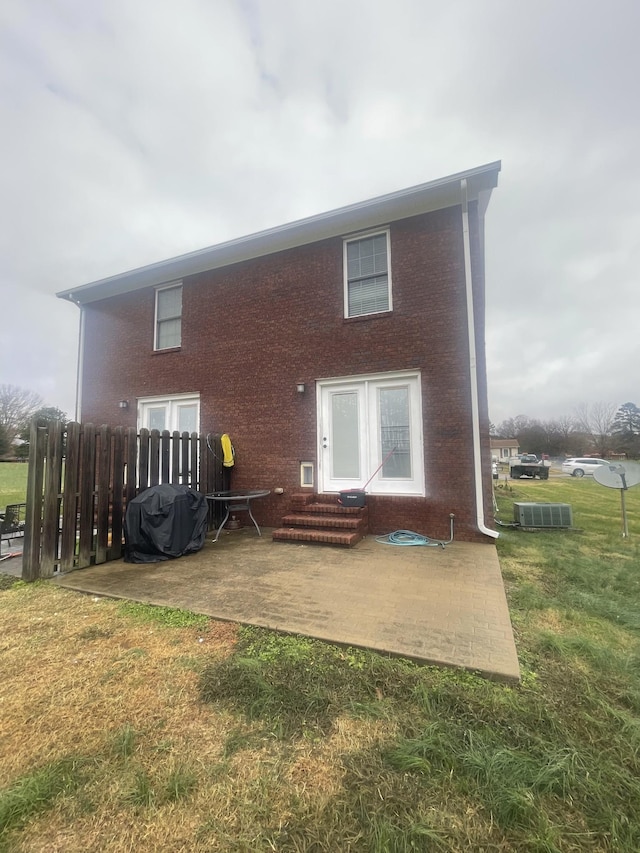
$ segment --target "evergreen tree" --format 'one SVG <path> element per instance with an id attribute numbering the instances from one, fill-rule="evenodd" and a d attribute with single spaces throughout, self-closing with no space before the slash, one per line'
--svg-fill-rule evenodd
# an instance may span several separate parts
<path id="1" fill-rule="evenodd" d="M 22 442 L 16 449 L 15 454 L 18 459 L 29 459 L 30 440 L 31 422 L 34 418 L 50 420 L 57 420 L 66 425 L 69 421 L 67 414 L 57 407 L 43 407 L 34 412 L 29 420 L 18 433 L 18 436 Z"/>
<path id="2" fill-rule="evenodd" d="M 0 458 L 4 457 L 4 456 L 9 454 L 10 449 L 11 445 L 8 436 L 7 431 L 4 425 L 0 423 Z"/>
<path id="3" fill-rule="evenodd" d="M 612 428 L 612 433 L 616 440 L 616 446 L 618 450 L 632 456 L 636 456 L 640 455 L 640 408 L 635 404 L 630 401 L 621 405 L 617 411 L 614 420 Z"/>

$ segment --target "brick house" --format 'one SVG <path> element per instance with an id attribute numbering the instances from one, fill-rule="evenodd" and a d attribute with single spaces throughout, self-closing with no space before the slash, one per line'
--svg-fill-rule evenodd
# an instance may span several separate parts
<path id="1" fill-rule="evenodd" d="M 261 523 L 275 528 L 288 510 L 288 499 L 303 491 L 326 494 L 363 486 L 390 451 L 395 450 L 366 489 L 370 531 L 377 534 L 405 528 L 437 538 L 449 538 L 450 512 L 455 514 L 455 538 L 488 542 L 497 535 L 493 530 L 484 335 L 484 214 L 501 166 L 497 162 L 64 291 L 57 295 L 80 306 L 78 421 L 207 433 L 229 433 L 237 452 L 232 487 L 272 489 L 254 510 Z"/>

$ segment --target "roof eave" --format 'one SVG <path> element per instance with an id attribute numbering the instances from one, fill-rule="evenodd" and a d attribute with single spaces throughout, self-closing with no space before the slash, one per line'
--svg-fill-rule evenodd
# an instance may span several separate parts
<path id="1" fill-rule="evenodd" d="M 57 293 L 57 297 L 83 304 L 182 279 L 188 276 L 330 238 L 364 230 L 397 220 L 460 204 L 460 181 L 466 180 L 469 200 L 479 199 L 484 211 L 492 189 L 496 187 L 501 164 L 497 161 L 467 171 L 266 230 L 99 280 Z"/>

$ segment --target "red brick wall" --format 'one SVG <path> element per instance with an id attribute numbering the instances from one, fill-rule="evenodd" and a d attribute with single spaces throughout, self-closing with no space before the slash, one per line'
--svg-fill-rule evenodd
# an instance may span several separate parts
<path id="1" fill-rule="evenodd" d="M 391 264 L 393 284 L 393 311 L 387 314 L 347 320 L 343 317 L 342 239 L 334 238 L 184 279 L 182 345 L 177 351 L 153 352 L 154 288 L 87 305 L 86 312 L 82 418 L 86 421 L 136 425 L 135 398 L 197 391 L 201 396 L 201 431 L 230 433 L 237 453 L 233 487 L 284 487 L 284 496 L 272 495 L 255 507 L 263 524 L 275 526 L 288 509 L 287 496 L 299 490 L 299 461 L 316 461 L 316 379 L 418 368 L 422 371 L 427 498 L 372 497 L 368 499 L 372 532 L 385 533 L 400 528 L 448 539 L 450 511 L 456 514 L 456 538 L 476 539 L 468 343 L 466 320 L 463 249 L 460 207 L 399 221 L 391 225 Z M 482 425 L 486 428 L 487 465 L 490 458 L 484 368 L 484 305 L 482 261 L 474 206 L 471 213 L 475 273 L 480 287 L 476 297 Z M 131 400 L 130 411 L 120 412 L 118 400 Z M 305 382 L 308 391 L 301 397 L 296 391 L 296 382 Z"/>

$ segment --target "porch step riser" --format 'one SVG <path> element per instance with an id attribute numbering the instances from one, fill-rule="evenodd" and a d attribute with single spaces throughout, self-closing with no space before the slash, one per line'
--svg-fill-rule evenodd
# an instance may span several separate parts
<path id="1" fill-rule="evenodd" d="M 351 547 L 361 540 L 364 535 L 362 531 L 348 532 L 333 529 L 321 530 L 316 530 L 300 528 L 281 528 L 273 531 L 272 535 L 273 541 L 292 542 L 304 542 L 316 544 L 323 544 L 340 546 L 345 547 Z"/>
<path id="2" fill-rule="evenodd" d="M 361 517 L 368 514 L 368 510 L 366 507 L 362 508 L 354 507 L 346 507 L 336 504 L 326 504 L 310 503 L 301 510 L 294 510 L 297 512 L 319 514 L 328 514 L 346 516 L 354 516 Z"/>
<path id="3" fill-rule="evenodd" d="M 337 503 L 329 503 L 309 502 L 299 505 L 295 502 L 291 500 L 291 511 L 297 513 L 330 514 L 337 515 L 360 516 L 368 513 L 367 507 L 345 507 Z"/>
<path id="4" fill-rule="evenodd" d="M 338 517 L 334 515 L 315 515 L 303 514 L 298 514 L 285 516 L 282 520 L 282 525 L 286 527 L 332 528 L 351 529 L 355 530 L 366 526 L 365 521 L 357 517 Z"/>

